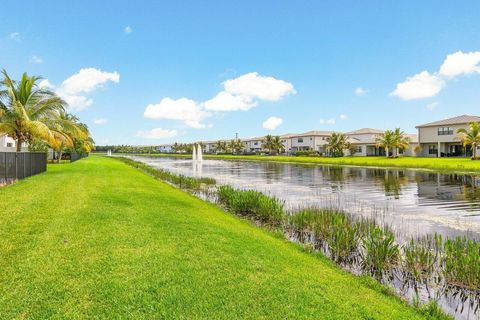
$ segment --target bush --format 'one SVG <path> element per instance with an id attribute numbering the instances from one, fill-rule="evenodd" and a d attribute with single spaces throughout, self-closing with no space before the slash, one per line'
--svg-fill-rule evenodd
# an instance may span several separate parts
<path id="1" fill-rule="evenodd" d="M 319 156 L 319 153 L 317 151 L 313 150 L 307 150 L 303 151 L 299 151 L 295 152 L 294 156 Z"/>

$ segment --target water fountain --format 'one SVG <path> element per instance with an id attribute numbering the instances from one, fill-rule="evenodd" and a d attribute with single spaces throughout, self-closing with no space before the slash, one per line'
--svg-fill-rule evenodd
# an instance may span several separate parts
<path id="1" fill-rule="evenodd" d="M 201 161 L 203 160 L 203 156 L 202 149 L 201 145 L 197 143 L 194 143 L 192 149 L 192 160 L 195 161 Z"/>
<path id="2" fill-rule="evenodd" d="M 193 144 L 192 151 L 192 159 L 193 161 L 197 161 L 197 151 L 196 144 Z"/>
<path id="3" fill-rule="evenodd" d="M 197 150 L 197 161 L 203 161 L 203 155 L 202 146 L 199 144 L 198 143 Z"/>

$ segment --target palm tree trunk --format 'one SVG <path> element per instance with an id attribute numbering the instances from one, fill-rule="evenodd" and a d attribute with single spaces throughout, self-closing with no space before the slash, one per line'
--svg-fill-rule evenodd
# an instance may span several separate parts
<path id="1" fill-rule="evenodd" d="M 16 153 L 21 152 L 21 149 L 23 141 L 19 138 L 18 138 L 16 142 L 16 152 L 18 152 Z"/>
<path id="2" fill-rule="evenodd" d="M 385 147 L 385 151 L 387 159 L 389 156 L 389 148 L 387 147 Z"/>
<path id="3" fill-rule="evenodd" d="M 60 151 L 58 153 L 57 163 L 60 163 L 63 153 L 62 149 L 60 149 Z"/>

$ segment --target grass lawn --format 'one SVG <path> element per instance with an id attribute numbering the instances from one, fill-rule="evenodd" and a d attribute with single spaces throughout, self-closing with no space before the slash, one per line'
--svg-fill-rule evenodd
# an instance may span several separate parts
<path id="1" fill-rule="evenodd" d="M 379 286 L 369 279 L 355 277 L 338 269 L 326 259 L 305 252 L 297 246 L 222 211 L 215 206 L 204 202 L 111 158 L 93 156 L 71 164 L 49 165 L 48 172 L 0 189 L 0 319 L 48 318 L 180 318 L 187 319 L 200 318 L 221 319 L 248 318 L 283 319 L 287 318 L 348 319 L 409 319 L 422 318 L 417 312 L 395 297 L 384 294 Z"/>
<path id="2" fill-rule="evenodd" d="M 444 171 L 467 172 L 480 172 L 480 161 L 474 161 L 469 158 L 431 158 L 409 157 L 403 157 L 392 159 L 381 157 L 341 157 L 337 158 L 321 157 L 307 157 L 285 156 L 259 156 L 225 155 L 204 155 L 204 158 L 214 159 L 237 160 L 268 161 L 316 164 L 345 165 L 349 165 L 367 167 L 389 167 L 408 168 L 427 169 Z M 191 158 L 191 155 L 177 154 L 153 154 L 148 156 L 171 156 L 187 158 Z"/>

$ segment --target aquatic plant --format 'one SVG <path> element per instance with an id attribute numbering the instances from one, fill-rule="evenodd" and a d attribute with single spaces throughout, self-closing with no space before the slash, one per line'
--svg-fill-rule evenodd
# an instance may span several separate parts
<path id="1" fill-rule="evenodd" d="M 178 175 L 162 169 L 158 168 L 154 168 L 143 163 L 127 158 L 121 157 L 117 157 L 117 159 L 152 176 L 158 179 L 169 182 L 177 186 L 182 189 L 193 190 L 197 190 L 201 189 L 204 185 L 213 185 L 217 182 L 212 178 L 202 177 L 200 178 L 190 177 L 183 175 Z"/>
<path id="2" fill-rule="evenodd" d="M 416 239 L 412 239 L 402 247 L 403 255 L 403 262 L 402 269 L 405 281 L 412 284 L 416 292 L 418 292 L 418 284 L 421 283 L 426 285 L 430 282 L 438 279 L 441 263 L 443 248 L 443 241 L 441 235 L 435 233 L 434 235 L 428 235 L 424 237 Z"/>
<path id="3" fill-rule="evenodd" d="M 362 248 L 363 248 L 361 265 L 364 271 L 378 280 L 382 280 L 384 275 L 385 275 L 395 267 L 399 261 L 400 253 L 399 247 L 395 240 L 394 234 L 386 228 L 375 226 L 368 232 L 362 242 Z"/>
<path id="4" fill-rule="evenodd" d="M 243 216 L 247 216 L 264 223 L 273 226 L 280 226 L 284 220 L 285 214 L 283 202 L 274 197 L 267 196 L 260 192 L 252 190 L 239 190 L 227 185 L 223 185 L 218 188 L 217 193 L 219 202 L 227 207 L 226 208 L 236 214 Z"/>
<path id="5" fill-rule="evenodd" d="M 447 239 L 444 246 L 445 252 L 445 263 L 444 270 L 445 278 L 448 284 L 476 290 L 480 291 L 480 243 L 466 237 L 457 237 L 453 239 Z"/>

